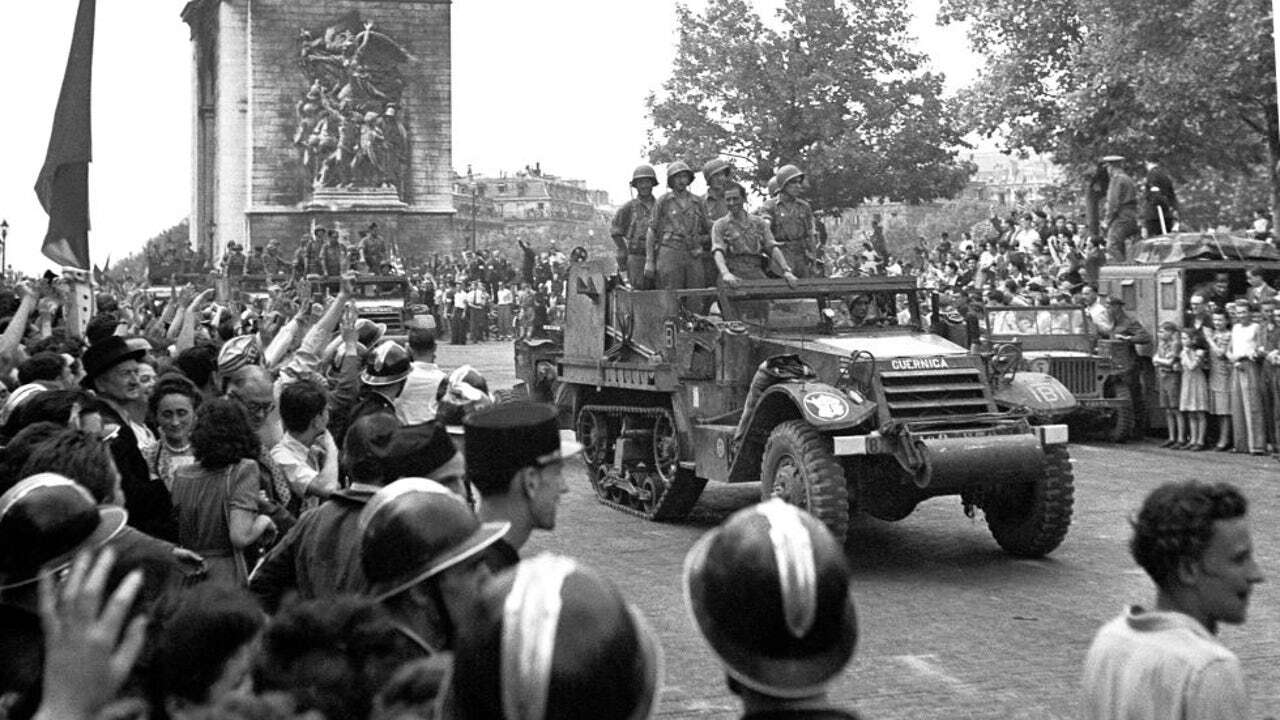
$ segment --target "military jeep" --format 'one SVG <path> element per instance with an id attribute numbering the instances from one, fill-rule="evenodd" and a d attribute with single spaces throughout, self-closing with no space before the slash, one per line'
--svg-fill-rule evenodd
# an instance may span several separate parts
<path id="1" fill-rule="evenodd" d="M 1074 499 L 1065 425 L 1033 425 L 1032 414 L 1074 404 L 1069 392 L 1050 376 L 1016 370 L 1018 347 L 1008 344 L 983 357 L 930 333 L 921 318 L 914 279 L 898 277 L 801 279 L 793 288 L 781 280 L 744 281 L 739 289 L 635 290 L 611 282 L 612 262 L 585 261 L 570 268 L 563 355 L 555 361 L 558 403 L 582 443 L 589 478 L 600 503 L 653 520 L 675 520 L 689 513 L 707 482 L 758 483 L 762 498 L 780 497 L 811 512 L 843 540 L 852 515 L 863 512 L 888 521 L 906 518 L 923 499 L 958 494 L 966 514 L 981 509 L 996 542 L 1010 554 L 1037 558 L 1055 549 L 1067 534 Z"/>
<path id="2" fill-rule="evenodd" d="M 1132 359 L 1127 357 L 1128 343 L 1098 340 L 1085 308 L 1077 305 L 1055 305 L 1051 306 L 987 306 L 983 325 L 983 336 L 987 345 L 1015 344 L 1020 350 L 1019 370 L 1046 374 L 1058 380 L 1075 398 L 1077 405 L 1073 407 L 1060 406 L 1052 411 L 1038 411 L 1034 416 L 1038 422 L 1065 422 L 1087 431 L 1102 431 L 1111 442 L 1123 442 L 1133 434 L 1135 421 L 1133 399 L 1129 381 Z"/>

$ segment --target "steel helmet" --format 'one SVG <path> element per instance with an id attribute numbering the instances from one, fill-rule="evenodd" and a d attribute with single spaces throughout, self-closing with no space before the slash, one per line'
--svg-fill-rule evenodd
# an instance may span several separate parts
<path id="1" fill-rule="evenodd" d="M 688 173 L 691 183 L 694 178 L 694 174 L 687 164 L 682 161 L 677 161 L 668 165 L 666 173 L 667 179 L 667 185 L 670 187 L 674 177 L 682 173 Z"/>
<path id="2" fill-rule="evenodd" d="M 361 538 L 361 565 L 375 600 L 379 602 L 406 590 L 478 554 L 501 538 L 511 528 L 509 523 L 480 523 L 462 498 L 435 481 L 421 478 L 403 478 L 386 485 L 372 497 L 360 513 L 358 522 Z"/>
<path id="3" fill-rule="evenodd" d="M 633 187 L 639 179 L 651 179 L 656 186 L 658 183 L 658 178 L 656 172 L 652 166 L 647 164 L 643 164 L 636 167 L 633 172 L 633 176 L 630 183 Z"/>
<path id="4" fill-rule="evenodd" d="M 731 677 L 754 690 L 773 697 L 792 698 L 815 695 L 850 661 L 857 639 L 856 615 L 850 588 L 850 572 L 840 544 L 821 522 L 798 508 L 777 498 L 736 512 L 719 527 L 705 534 L 686 555 L 683 576 L 686 602 L 698 628 Z"/>
<path id="5" fill-rule="evenodd" d="M 395 341 L 386 341 L 375 346 L 369 354 L 360 378 L 362 383 L 372 386 L 381 386 L 390 385 L 404 380 L 411 372 L 411 358 L 406 350 Z"/>
<path id="6" fill-rule="evenodd" d="M 783 188 L 790 182 L 797 179 L 803 179 L 805 175 L 797 166 L 788 164 L 777 171 L 778 187 L 780 191 Z"/>
<path id="7" fill-rule="evenodd" d="M 766 192 L 768 196 L 773 197 L 777 195 L 779 191 L 778 178 L 775 174 L 768 182 L 766 188 Z"/>
<path id="8" fill-rule="evenodd" d="M 546 718 L 563 716 L 649 718 L 658 694 L 661 677 L 661 655 L 656 636 L 639 611 L 626 601 L 613 583 L 568 557 L 542 554 L 503 571 L 485 586 L 479 601 L 471 642 L 459 643 L 454 661 L 457 675 L 473 681 L 456 684 L 456 704 L 461 718 Z"/>
<path id="9" fill-rule="evenodd" d="M 725 160 L 717 157 L 710 160 L 705 163 L 702 169 L 704 179 L 708 180 L 714 175 L 721 172 L 730 171 L 733 169 L 732 164 Z"/>

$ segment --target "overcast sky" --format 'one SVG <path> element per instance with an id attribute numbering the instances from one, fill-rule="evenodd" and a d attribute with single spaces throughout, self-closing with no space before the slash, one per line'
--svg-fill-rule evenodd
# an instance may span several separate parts
<path id="1" fill-rule="evenodd" d="M 643 99 L 668 76 L 675 46 L 674 0 L 627 3 L 592 0 L 455 0 L 453 7 L 453 163 L 460 173 L 470 164 L 477 173 L 511 172 L 539 161 L 545 172 L 586 179 L 592 187 L 608 190 L 616 203 L 625 198 L 631 167 L 642 161 L 647 121 Z M 91 254 L 96 264 L 137 251 L 149 237 L 187 216 L 190 204 L 191 52 L 188 29 L 178 17 L 185 0 L 97 0 L 93 109 L 94 160 L 91 166 Z M 0 67 L 5 68 L 5 105 L 0 136 L 8 138 L 0 181 L 0 216 L 10 223 L 7 261 L 19 269 L 38 272 L 51 264 L 38 251 L 48 221 L 31 190 L 44 158 L 78 0 L 0 0 L 0 26 L 8 31 L 0 49 Z M 912 30 L 937 68 L 946 69 L 949 92 L 972 80 L 977 64 L 958 28 L 939 28 L 933 23 L 939 0 L 909 0 L 916 15 Z M 756 0 L 763 9 L 774 7 L 777 0 Z"/>

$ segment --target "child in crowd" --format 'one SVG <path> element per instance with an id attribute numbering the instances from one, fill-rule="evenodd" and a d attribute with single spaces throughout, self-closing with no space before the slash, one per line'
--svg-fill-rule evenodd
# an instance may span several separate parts
<path id="1" fill-rule="evenodd" d="M 1209 388 L 1209 412 L 1217 418 L 1219 431 L 1215 450 L 1221 452 L 1229 451 L 1232 446 L 1231 363 L 1227 356 L 1231 335 L 1228 318 L 1225 310 L 1216 307 L 1212 315 L 1212 329 L 1206 332 L 1209 348 L 1210 365 L 1208 382 Z"/>
<path id="2" fill-rule="evenodd" d="M 1209 408 L 1209 389 L 1206 373 L 1209 363 L 1209 349 L 1205 334 L 1193 328 L 1182 328 L 1181 333 L 1181 346 L 1180 357 L 1182 372 L 1178 407 L 1183 420 L 1189 432 L 1184 450 L 1203 451 L 1206 446 L 1207 412 Z"/>
<path id="3" fill-rule="evenodd" d="M 1177 327 L 1174 323 L 1166 321 L 1160 325 L 1156 353 L 1152 360 L 1157 373 L 1158 385 L 1157 406 L 1163 409 L 1168 430 L 1168 439 L 1160 446 L 1179 448 L 1185 447 L 1189 443 L 1185 418 L 1179 411 L 1180 400 L 1181 352 Z"/>

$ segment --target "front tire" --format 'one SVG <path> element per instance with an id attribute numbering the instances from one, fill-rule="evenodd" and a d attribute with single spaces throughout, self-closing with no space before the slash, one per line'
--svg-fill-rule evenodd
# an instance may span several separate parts
<path id="1" fill-rule="evenodd" d="M 1123 383 L 1117 383 L 1112 394 L 1113 398 L 1123 402 L 1115 408 L 1113 423 L 1107 434 L 1107 440 L 1114 443 L 1123 443 L 1132 437 L 1136 423 L 1132 392 L 1129 386 Z"/>
<path id="2" fill-rule="evenodd" d="M 1001 548 L 1011 555 L 1027 558 L 1043 557 L 1058 547 L 1064 539 L 1069 528 L 1073 509 L 1073 474 L 1066 445 L 1056 445 L 1045 449 L 1046 463 L 1044 476 L 1036 481 L 1003 487 L 993 491 L 983 509 L 990 532 Z"/>
<path id="3" fill-rule="evenodd" d="M 843 543 L 847 534 L 849 519 L 848 489 L 842 468 L 833 455 L 831 440 L 824 436 L 803 420 L 790 420 L 777 425 L 771 432 L 764 448 L 761 469 L 761 492 L 763 501 L 778 497 L 805 510 L 825 524 L 839 542 Z"/>

